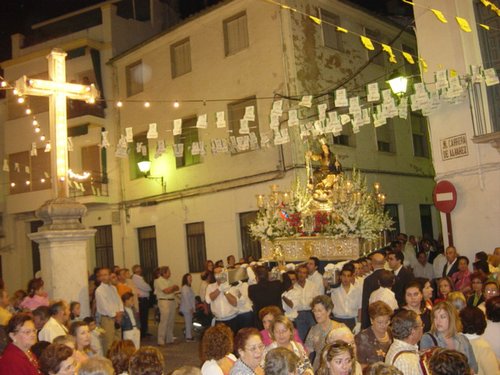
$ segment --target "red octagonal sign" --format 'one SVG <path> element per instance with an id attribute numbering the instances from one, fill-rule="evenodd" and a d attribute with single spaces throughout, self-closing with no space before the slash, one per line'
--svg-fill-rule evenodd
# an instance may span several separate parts
<path id="1" fill-rule="evenodd" d="M 433 200 L 436 208 L 441 212 L 445 213 L 449 213 L 455 208 L 457 201 L 457 193 L 455 188 L 453 184 L 448 181 L 444 180 L 437 183 L 434 189 L 433 194 Z"/>

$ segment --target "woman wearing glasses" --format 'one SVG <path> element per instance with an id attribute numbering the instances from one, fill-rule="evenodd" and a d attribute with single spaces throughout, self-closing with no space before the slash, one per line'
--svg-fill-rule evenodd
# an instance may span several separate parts
<path id="1" fill-rule="evenodd" d="M 265 346 L 262 341 L 259 331 L 254 328 L 241 328 L 235 336 L 235 348 L 239 357 L 230 371 L 230 375 L 263 375 L 264 371 L 260 365 L 264 356 L 264 352 Z"/>
<path id="2" fill-rule="evenodd" d="M 0 359 L 0 374 L 14 374 L 37 375 L 41 374 L 39 370 L 39 365 L 35 355 L 29 350 L 37 341 L 36 329 L 33 321 L 31 315 L 24 313 L 18 313 L 11 318 L 7 326 L 7 332 L 11 341 L 6 347 Z"/>

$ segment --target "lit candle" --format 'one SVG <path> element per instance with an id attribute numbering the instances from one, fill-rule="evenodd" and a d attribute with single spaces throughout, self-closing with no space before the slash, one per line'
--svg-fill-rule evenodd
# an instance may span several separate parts
<path id="1" fill-rule="evenodd" d="M 260 194 L 258 195 L 257 196 L 257 205 L 259 208 L 263 208 L 264 206 L 264 196 Z"/>
<path id="2" fill-rule="evenodd" d="M 282 200 L 285 205 L 287 205 L 288 204 L 290 200 L 290 196 L 288 192 L 284 192 L 283 195 Z"/>
<path id="3" fill-rule="evenodd" d="M 374 186 L 375 193 L 378 194 L 379 192 L 380 187 L 380 183 L 379 182 L 375 182 L 373 186 Z"/>

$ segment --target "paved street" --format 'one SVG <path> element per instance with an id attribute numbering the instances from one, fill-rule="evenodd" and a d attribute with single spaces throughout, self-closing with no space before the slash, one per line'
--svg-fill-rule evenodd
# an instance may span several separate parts
<path id="1" fill-rule="evenodd" d="M 176 344 L 165 346 L 167 347 L 159 347 L 165 357 L 166 367 L 166 374 L 171 374 L 176 369 L 184 365 L 191 365 L 200 367 L 201 363 L 199 354 L 200 342 L 199 336 L 195 342 L 186 342 L 184 339 L 183 328 L 184 330 L 184 322 L 183 318 L 177 315 L 174 331 L 174 335 L 177 337 Z M 156 338 L 157 332 L 157 325 L 150 319 L 149 326 L 149 332 L 154 335 L 141 341 L 141 345 L 144 346 L 148 345 L 157 347 L 157 342 Z"/>

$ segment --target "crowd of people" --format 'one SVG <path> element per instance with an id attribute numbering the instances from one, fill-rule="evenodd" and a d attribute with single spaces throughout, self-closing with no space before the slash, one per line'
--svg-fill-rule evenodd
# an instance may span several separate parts
<path id="1" fill-rule="evenodd" d="M 226 263 L 206 261 L 198 294 L 193 291 L 191 274 L 182 275 L 181 286 L 172 281 L 170 268 L 166 266 L 156 269 L 151 285 L 143 278 L 141 266 L 136 265 L 130 270 L 118 267 L 97 269 L 90 279 L 91 314 L 82 319 L 79 302 L 49 301 L 41 278 L 31 280 L 26 291 L 17 291 L 10 297 L 4 285 L 0 284 L 0 374 L 164 374 L 165 361 L 158 347 L 141 346 L 141 339 L 149 336 L 148 319 L 153 298 L 158 317 L 157 346 L 175 345 L 174 324 L 177 312 L 184 317 L 184 341 L 196 341 L 193 322 L 205 327 L 200 342 L 200 367 L 184 366 L 173 374 L 234 375 L 315 375 L 403 374 L 408 375 L 481 374 L 500 374 L 500 299 L 498 283 L 500 247 L 491 254 L 478 252 L 472 264 L 452 246 L 442 250 L 431 241 L 425 240 L 419 243 L 401 233 L 389 246 L 362 258 L 336 264 L 337 273 L 313 256 L 303 263 L 271 268 L 266 264 L 227 256 Z M 328 268 L 330 272 L 321 273 L 322 268 Z"/>

